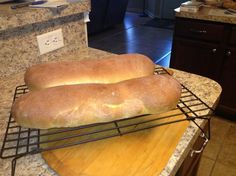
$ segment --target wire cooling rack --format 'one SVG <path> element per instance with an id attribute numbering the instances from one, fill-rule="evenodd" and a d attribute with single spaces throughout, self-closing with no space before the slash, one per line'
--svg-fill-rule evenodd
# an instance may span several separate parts
<path id="1" fill-rule="evenodd" d="M 1 159 L 12 158 L 12 176 L 15 174 L 16 160 L 26 155 L 40 153 L 44 151 L 52 150 L 81 144 L 123 135 L 151 128 L 178 122 L 189 120 L 193 121 L 200 129 L 204 133 L 202 129 L 195 121 L 195 119 L 205 119 L 209 121 L 210 117 L 213 113 L 213 110 L 192 92 L 183 85 L 182 86 L 182 95 L 176 108 L 166 113 L 155 115 L 143 115 L 125 119 L 122 119 L 104 123 L 99 123 L 75 127 L 76 128 L 61 128 L 45 130 L 26 128 L 19 126 L 15 121 L 11 114 L 10 114 L 0 155 Z M 29 92 L 27 86 L 23 85 L 16 87 L 13 102 L 23 94 Z M 155 69 L 155 74 L 168 74 L 167 70 L 161 67 Z"/>

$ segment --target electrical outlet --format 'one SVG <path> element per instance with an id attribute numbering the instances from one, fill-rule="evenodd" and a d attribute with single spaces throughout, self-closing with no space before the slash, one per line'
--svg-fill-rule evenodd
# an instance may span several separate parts
<path id="1" fill-rule="evenodd" d="M 62 29 L 57 29 L 59 30 L 56 30 L 40 35 L 37 36 L 37 40 L 40 53 L 40 55 L 44 54 L 49 52 L 60 48 L 64 46 L 63 36 L 62 33 Z"/>

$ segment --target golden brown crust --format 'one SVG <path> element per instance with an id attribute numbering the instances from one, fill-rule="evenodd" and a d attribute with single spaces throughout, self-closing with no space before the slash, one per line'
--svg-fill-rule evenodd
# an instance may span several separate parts
<path id="1" fill-rule="evenodd" d="M 223 7 L 228 9 L 232 9 L 236 10 L 236 2 L 233 0 L 224 0 L 223 5 Z"/>
<path id="2" fill-rule="evenodd" d="M 25 127 L 45 129 L 59 127 L 71 127 L 88 124 L 111 121 L 117 119 L 126 118 L 143 114 L 154 114 L 167 111 L 175 107 L 180 97 L 181 91 L 181 87 L 179 83 L 170 76 L 153 75 L 150 76 L 123 81 L 118 83 L 108 84 L 87 84 L 75 85 L 61 86 L 44 89 L 37 91 L 33 91 L 26 94 L 17 99 L 12 108 L 12 114 L 15 119 L 20 125 Z"/>
<path id="3" fill-rule="evenodd" d="M 65 61 L 55 62 L 40 64 L 28 68 L 25 74 L 25 82 L 30 90 L 35 90 L 62 85 L 68 85 L 84 83 L 114 83 L 125 80 L 140 77 L 151 75 L 153 74 L 155 65 L 149 58 L 143 55 L 139 54 L 123 54 L 121 55 L 113 56 L 102 59 L 96 59 L 76 61 Z"/>

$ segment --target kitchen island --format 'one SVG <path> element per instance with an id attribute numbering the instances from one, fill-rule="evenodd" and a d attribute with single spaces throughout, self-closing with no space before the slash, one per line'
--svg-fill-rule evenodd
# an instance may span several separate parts
<path id="1" fill-rule="evenodd" d="M 183 84 L 200 98 L 208 105 L 214 108 L 218 101 L 221 92 L 221 88 L 218 83 L 209 79 L 204 77 L 173 69 L 174 73 L 174 76 L 179 82 Z M 187 128 L 179 142 L 175 150 L 169 159 L 168 164 L 162 169 L 161 175 L 175 175 L 181 166 L 183 162 L 188 156 L 193 146 L 201 132 L 197 126 L 194 123 L 190 122 Z M 1 126 L 0 135 L 1 146 L 5 131 L 10 110 L 15 87 L 24 84 L 23 80 L 23 76 L 24 72 L 19 72 L 21 73 L 12 74 L 8 76 L 1 77 L 0 84 L 1 93 L 0 97 L 1 101 L 0 108 L 0 128 Z M 51 170 L 42 158 L 41 154 L 37 154 L 33 155 L 29 155 L 18 160 L 16 168 L 16 175 L 42 175 L 46 176 L 57 175 L 53 170 Z M 100 58 L 111 55 L 112 54 L 106 52 L 90 48 L 85 47 L 78 52 L 57 59 L 62 60 L 68 59 L 69 60 L 74 59 L 78 60 L 83 59 L 95 58 L 99 57 Z M 1 159 L 0 175 L 10 175 L 11 167 L 11 159 Z M 206 121 L 197 119 L 196 121 L 201 127 L 205 127 Z"/>

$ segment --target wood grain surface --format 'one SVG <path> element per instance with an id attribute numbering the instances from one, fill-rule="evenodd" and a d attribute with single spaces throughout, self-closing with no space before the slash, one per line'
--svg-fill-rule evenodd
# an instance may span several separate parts
<path id="1" fill-rule="evenodd" d="M 66 148 L 44 152 L 42 155 L 45 160 L 51 168 L 61 176 L 151 176 L 158 175 L 163 170 L 176 147 L 179 141 L 189 124 L 188 120 L 181 122 L 165 125 L 121 136 L 88 143 Z M 157 123 L 161 123 L 184 118 L 183 114 L 174 117 L 163 119 Z M 164 115 L 169 115 L 176 112 L 170 111 L 172 112 L 165 113 Z M 146 118 L 153 118 L 158 115 L 151 115 Z"/>

